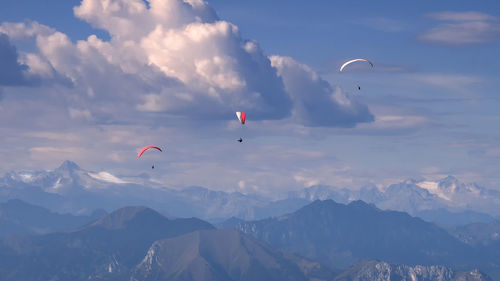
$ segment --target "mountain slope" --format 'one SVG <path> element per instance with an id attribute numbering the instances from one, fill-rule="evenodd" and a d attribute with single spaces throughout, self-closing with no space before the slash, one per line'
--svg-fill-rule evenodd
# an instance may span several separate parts
<path id="1" fill-rule="evenodd" d="M 0 246 L 1 260 L 9 262 L 0 263 L 0 276 L 5 280 L 95 280 L 103 278 L 110 280 L 123 280 L 124 276 L 128 276 L 130 269 L 140 262 L 153 242 L 159 239 L 168 238 L 203 229 L 213 229 L 212 225 L 197 219 L 181 219 L 169 220 L 153 210 L 143 207 L 127 207 L 116 211 L 104 217 L 89 225 L 73 231 L 21 238 L 10 238 L 3 240 Z"/>
<path id="2" fill-rule="evenodd" d="M 442 266 L 420 266 L 394 265 L 378 261 L 364 261 L 355 265 L 346 271 L 337 276 L 333 281 L 384 281 L 388 280 L 395 281 L 413 280 L 430 281 L 493 281 L 488 276 L 476 270 L 468 271 L 456 272 L 449 268 Z"/>
<path id="3" fill-rule="evenodd" d="M 331 272 L 320 265 L 292 255 L 273 248 L 266 244 L 235 230 L 224 229 L 226 230 L 208 230 L 194 232 L 178 237 L 155 242 L 149 250 L 147 256 L 135 270 L 131 280 L 142 281 L 156 280 L 195 281 L 228 281 L 245 280 L 249 281 L 274 280 L 288 280 L 292 281 L 307 280 L 330 280 L 333 276 Z"/>
<path id="4" fill-rule="evenodd" d="M 410 264 L 465 264 L 464 256 L 472 254 L 472 249 L 447 233 L 446 231 L 436 226 L 402 212 L 384 211 L 360 201 L 355 201 L 347 205 L 339 204 L 331 200 L 324 201 L 316 201 L 305 207 L 291 214 L 276 218 L 249 222 L 239 222 L 233 219 L 233 227 L 280 248 L 286 249 L 306 257 L 317 260 L 333 267 L 344 268 L 360 259 L 376 259 L 385 260 L 393 263 Z"/>

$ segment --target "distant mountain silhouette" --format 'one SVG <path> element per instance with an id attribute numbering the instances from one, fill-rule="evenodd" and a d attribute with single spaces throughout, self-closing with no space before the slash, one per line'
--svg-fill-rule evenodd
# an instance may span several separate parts
<path id="1" fill-rule="evenodd" d="M 450 233 L 456 237 L 456 238 L 465 243 L 476 246 L 481 246 L 490 247 L 494 245 L 500 246 L 500 220 L 487 223 L 474 223 L 450 228 Z M 500 251 L 500 247 L 498 248 Z"/>
<path id="2" fill-rule="evenodd" d="M 134 272 L 131 280 L 144 281 L 162 280 L 189 281 L 234 281 L 238 280 L 257 281 L 265 280 L 272 281 L 288 280 L 292 281 L 321 280 L 330 280 L 333 276 L 332 272 L 317 263 L 309 261 L 276 249 L 252 237 L 235 230 L 227 229 L 223 230 L 210 230 L 198 231 L 174 238 L 158 241 L 153 244 L 145 258 Z"/>
<path id="3" fill-rule="evenodd" d="M 103 214 L 102 212 L 96 212 L 89 216 L 76 216 L 69 214 L 60 214 L 52 212 L 42 207 L 26 203 L 26 202 L 17 199 L 13 199 L 0 204 L 0 238 L 2 238 L 10 235 L 29 234 L 41 234 L 50 232 L 78 227 L 95 220 Z"/>
<path id="4" fill-rule="evenodd" d="M 0 281 L 82 280 L 139 281 L 167 280 L 186 281 L 292 280 L 317 281 L 332 281 L 336 276 L 330 267 L 285 251 L 232 228 L 215 230 L 213 226 L 196 218 L 184 219 L 169 219 L 146 207 L 125 207 L 88 224 L 73 230 L 33 236 L 8 237 L 0 242 Z M 400 254 L 405 253 L 409 257 L 444 259 L 457 252 L 444 252 L 449 246 L 441 230 L 433 225 L 411 217 L 403 213 L 382 211 L 373 206 L 359 201 L 346 205 L 338 204 L 332 201 L 317 201 L 290 215 L 253 223 L 232 219 L 227 224 L 235 224 L 253 235 L 260 234 L 262 239 L 325 262 L 346 260 L 353 261 L 364 255 L 385 255 L 393 259 L 402 259 Z M 370 263 L 361 262 L 337 276 L 338 280 L 415 280 L 410 278 L 423 277 L 417 280 L 460 281 L 490 281 L 477 271 L 457 272 L 441 266 L 416 266 L 392 265 L 384 262 Z M 390 279 L 369 279 L 375 276 L 386 277 L 388 269 L 391 273 Z M 403 240 L 408 244 L 405 249 L 399 250 L 391 247 L 402 247 Z M 433 237 L 437 240 L 434 244 L 427 241 Z M 449 279 L 440 279 L 435 276 L 443 276 Z"/>
<path id="5" fill-rule="evenodd" d="M 134 267 L 142 260 L 151 244 L 157 240 L 176 236 L 203 229 L 214 229 L 211 225 L 198 219 L 179 219 L 169 220 L 153 210 L 143 207 L 127 207 L 118 210 L 100 219 L 93 223 L 73 231 L 47 234 L 38 236 L 11 238 L 3 240 L 0 246 L 0 275 L 3 280 L 86 280 L 122 280 L 129 275 L 129 270 Z"/>
<path id="6" fill-rule="evenodd" d="M 336 268 L 343 268 L 361 259 L 378 259 L 400 264 L 421 264 L 425 265 L 438 264 L 466 264 L 465 257 L 471 258 L 472 249 L 442 229 L 421 219 L 412 217 L 405 213 L 394 211 L 383 211 L 370 204 L 359 201 L 355 201 L 347 205 L 337 203 L 331 200 L 316 201 L 304 207 L 293 213 L 279 217 L 250 222 L 232 221 L 233 227 L 280 248 L 286 249 L 306 257 L 319 261 Z M 232 223 L 227 221 L 226 226 Z"/>
<path id="7" fill-rule="evenodd" d="M 494 221 L 494 217 L 484 213 L 469 210 L 457 212 L 452 212 L 445 209 L 441 208 L 439 209 L 425 210 L 416 212 L 415 215 L 427 221 L 435 223 L 439 225 L 448 226 L 463 225 L 473 223 L 488 223 Z"/>

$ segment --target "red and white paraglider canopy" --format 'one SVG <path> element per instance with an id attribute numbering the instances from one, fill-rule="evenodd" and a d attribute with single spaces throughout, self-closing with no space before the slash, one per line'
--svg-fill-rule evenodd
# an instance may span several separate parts
<path id="1" fill-rule="evenodd" d="M 146 150 L 151 149 L 156 149 L 160 151 L 161 153 L 162 151 L 162 149 L 158 147 L 154 146 L 147 146 L 143 148 L 139 151 L 138 156 L 139 159 L 141 156 Z"/>
<path id="2" fill-rule="evenodd" d="M 240 124 L 245 124 L 245 119 L 246 115 L 245 112 L 236 112 L 236 115 L 239 120 L 242 123 Z"/>

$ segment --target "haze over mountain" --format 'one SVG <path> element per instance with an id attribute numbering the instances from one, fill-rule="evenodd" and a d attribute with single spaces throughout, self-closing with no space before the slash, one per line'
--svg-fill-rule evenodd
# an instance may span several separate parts
<path id="1" fill-rule="evenodd" d="M 339 188 L 331 186 L 315 186 L 296 192 L 290 192 L 289 198 L 302 198 L 312 201 L 317 200 L 334 199 L 336 202 L 347 203 L 354 200 L 362 200 L 369 203 L 373 203 L 382 209 L 395 210 L 403 211 L 413 215 L 425 214 L 430 217 L 442 215 L 446 217 L 461 217 L 466 220 L 471 218 L 475 215 L 477 219 L 485 221 L 492 221 L 491 216 L 500 216 L 500 211 L 497 207 L 500 203 L 500 195 L 499 191 L 487 189 L 472 183 L 463 183 L 453 176 L 449 176 L 439 181 L 430 181 L 422 179 L 418 180 L 407 180 L 403 182 L 390 185 L 384 188 L 380 188 L 372 185 L 363 187 L 357 190 L 345 188 Z M 452 211 L 448 215 L 444 214 L 443 210 Z M 490 213 L 490 217 L 485 215 Z"/>
<path id="2" fill-rule="evenodd" d="M 61 166 L 52 171 L 30 171 L 10 172 L 0 179 L 0 201 L 17 198 L 61 213 L 90 214 L 93 210 L 103 208 L 109 211 L 128 205 L 142 205 L 151 207 L 169 215 L 183 217 L 193 216 L 216 221 L 231 217 L 238 217 L 244 219 L 258 219 L 290 213 L 318 199 L 331 199 L 344 204 L 358 199 L 371 203 L 382 209 L 403 211 L 443 225 L 464 224 L 475 222 L 492 222 L 499 211 L 497 207 L 500 201 L 500 193 L 472 184 L 465 184 L 450 176 L 437 182 L 411 180 L 391 185 L 384 189 L 369 185 L 361 189 L 339 188 L 328 186 L 314 186 L 302 190 L 291 192 L 282 199 L 277 200 L 254 193 L 245 194 L 237 192 L 214 191 L 201 187 L 193 187 L 177 190 L 163 186 L 149 179 L 148 175 L 130 176 L 116 176 L 106 172 L 93 172 L 80 168 L 75 162 L 65 161 Z"/>
<path id="3" fill-rule="evenodd" d="M 105 215 L 105 211 L 97 211 L 89 216 L 77 216 L 69 214 L 60 214 L 52 212 L 42 207 L 29 204 L 18 199 L 12 199 L 8 201 L 0 204 L 0 239 L 10 235 L 29 234 L 42 234 L 59 230 L 75 228 L 91 222 L 103 215 Z"/>

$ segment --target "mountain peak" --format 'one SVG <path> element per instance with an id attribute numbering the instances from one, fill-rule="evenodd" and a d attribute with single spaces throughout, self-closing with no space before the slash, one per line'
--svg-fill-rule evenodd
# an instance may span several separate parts
<path id="1" fill-rule="evenodd" d="M 142 206 L 131 206 L 121 208 L 101 218 L 92 224 L 92 226 L 101 226 L 108 229 L 120 229 L 124 228 L 128 225 L 138 221 L 168 221 L 168 219 L 157 212 L 149 208 Z"/>
<path id="2" fill-rule="evenodd" d="M 358 208 L 373 209 L 379 209 L 373 204 L 367 203 L 361 200 L 354 200 L 347 205 L 349 206 Z"/>
<path id="3" fill-rule="evenodd" d="M 57 169 L 58 170 L 65 170 L 69 171 L 80 170 L 81 168 L 74 162 L 69 160 L 65 160 Z"/>
<path id="4" fill-rule="evenodd" d="M 447 185 L 456 184 L 460 181 L 457 178 L 451 175 L 448 175 L 447 177 L 439 181 L 440 184 L 445 184 Z"/>

